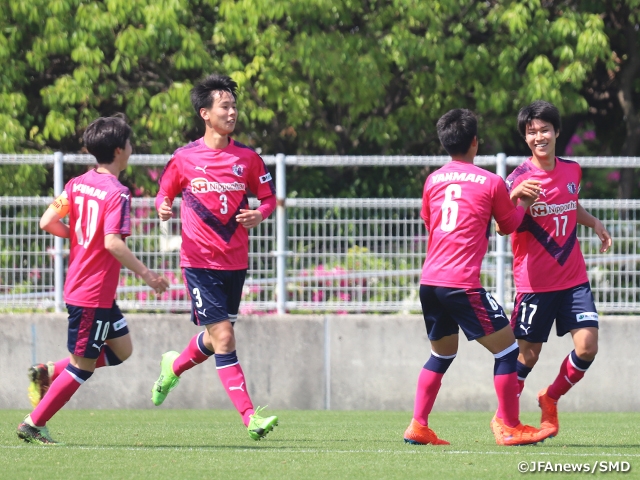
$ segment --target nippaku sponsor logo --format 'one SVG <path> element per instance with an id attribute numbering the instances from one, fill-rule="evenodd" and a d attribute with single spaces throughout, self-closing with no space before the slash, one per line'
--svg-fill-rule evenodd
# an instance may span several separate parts
<path id="1" fill-rule="evenodd" d="M 544 202 L 537 202 L 533 204 L 530 208 L 531 214 L 533 217 L 537 217 L 551 215 L 557 215 L 562 214 L 569 211 L 577 210 L 577 201 L 571 201 L 564 204 L 548 204 Z"/>
<path id="2" fill-rule="evenodd" d="M 579 314 L 578 315 L 577 313 L 576 318 L 578 322 L 585 321 L 598 321 L 599 317 L 597 313 L 595 312 L 584 312 Z"/>
<path id="3" fill-rule="evenodd" d="M 227 183 L 211 182 L 204 178 L 200 177 L 191 180 L 191 185 L 192 193 L 197 194 L 202 194 L 212 192 L 222 193 L 232 191 L 245 191 L 245 184 L 240 182 Z"/>

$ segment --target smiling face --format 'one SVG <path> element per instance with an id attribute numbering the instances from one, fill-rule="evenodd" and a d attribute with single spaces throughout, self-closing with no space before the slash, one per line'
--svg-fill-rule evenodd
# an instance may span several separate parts
<path id="1" fill-rule="evenodd" d="M 200 116 L 204 119 L 205 123 L 221 136 L 225 136 L 231 134 L 235 128 L 237 117 L 237 109 L 235 99 L 231 93 L 227 91 L 212 91 L 213 101 L 212 107 L 209 109 L 204 108 L 200 109 Z"/>
<path id="2" fill-rule="evenodd" d="M 555 159 L 555 148 L 556 142 L 559 132 L 556 132 L 552 124 L 543 120 L 538 119 L 534 119 L 526 126 L 525 136 L 525 140 L 530 149 L 535 160 L 542 163 L 551 161 Z"/>

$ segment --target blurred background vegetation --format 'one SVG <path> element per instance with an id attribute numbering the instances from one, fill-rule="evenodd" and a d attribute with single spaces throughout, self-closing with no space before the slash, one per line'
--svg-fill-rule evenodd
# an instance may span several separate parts
<path id="1" fill-rule="evenodd" d="M 202 134 L 202 128 L 189 102 L 191 85 L 214 71 L 231 75 L 240 85 L 237 139 L 263 154 L 414 155 L 442 154 L 435 132 L 436 119 L 451 108 L 470 108 L 480 116 L 481 154 L 527 155 L 529 151 L 515 129 L 516 111 L 536 98 L 551 101 L 560 108 L 564 121 L 556 153 L 568 156 L 638 156 L 640 147 L 640 0 L 438 0 L 64 0 L 6 0 L 0 3 L 0 153 L 82 153 L 82 132 L 95 117 L 124 113 L 134 130 L 135 153 L 168 153 Z M 419 197 L 428 169 L 416 167 L 288 168 L 287 182 L 290 195 L 321 197 Z M 585 169 L 581 196 L 588 198 L 638 198 L 640 191 L 636 169 Z M 2 195 L 51 195 L 53 175 L 45 165 L 1 166 Z M 160 168 L 130 168 L 122 178 L 137 196 L 155 195 Z M 87 167 L 65 167 L 67 178 Z"/>

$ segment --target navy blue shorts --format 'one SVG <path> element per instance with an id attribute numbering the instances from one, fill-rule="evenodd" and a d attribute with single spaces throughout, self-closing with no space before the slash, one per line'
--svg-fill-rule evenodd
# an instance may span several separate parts
<path id="1" fill-rule="evenodd" d="M 433 341 L 439 340 L 449 335 L 457 334 L 461 328 L 469 341 L 489 335 L 498 331 L 510 324 L 503 309 L 484 288 L 470 289 L 465 289 L 425 285 L 420 285 L 420 298 L 425 324 L 429 339 Z"/>
<path id="2" fill-rule="evenodd" d="M 82 307 L 67 304 L 68 316 L 68 348 L 69 352 L 79 357 L 91 359 L 97 359 L 104 344 L 108 340 L 124 336 L 129 333 L 127 322 L 114 300 L 111 308 L 104 308 Z"/>
<path id="3" fill-rule="evenodd" d="M 234 323 L 237 317 L 247 270 L 221 270 L 194 268 L 183 268 L 184 281 L 192 302 L 191 317 L 192 322 L 197 325 L 204 325 L 216 323 L 227 319 Z"/>
<path id="4" fill-rule="evenodd" d="M 517 293 L 513 312 L 511 316 L 511 324 L 516 338 L 525 340 L 531 343 L 543 343 L 547 341 L 555 319 L 557 336 L 562 336 L 571 331 L 579 328 L 594 327 L 599 328 L 598 315 L 589 282 L 571 288 L 558 291 L 535 293 Z"/>

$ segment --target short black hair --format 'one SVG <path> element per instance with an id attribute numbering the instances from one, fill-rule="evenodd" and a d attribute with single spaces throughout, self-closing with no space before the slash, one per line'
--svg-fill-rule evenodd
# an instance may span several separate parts
<path id="1" fill-rule="evenodd" d="M 437 131 L 438 137 L 442 145 L 449 155 L 463 155 L 468 152 L 473 140 L 477 135 L 477 119 L 474 113 L 467 109 L 453 109 L 444 114 L 437 122 Z"/>
<path id="2" fill-rule="evenodd" d="M 541 120 L 552 124 L 556 133 L 560 132 L 561 126 L 561 119 L 559 111 L 554 105 L 549 102 L 542 100 L 536 100 L 526 107 L 522 108 L 518 113 L 517 122 L 518 131 L 522 137 L 526 137 L 526 128 L 535 119 Z"/>
<path id="3" fill-rule="evenodd" d="M 191 102 L 198 117 L 202 108 L 209 109 L 213 106 L 213 97 L 212 93 L 216 91 L 224 91 L 229 92 L 236 100 L 237 96 L 237 83 L 228 76 L 219 74 L 212 74 L 193 87 L 190 93 Z"/>
<path id="4" fill-rule="evenodd" d="M 88 152 L 94 156 L 99 164 L 112 164 L 115 158 L 115 148 L 125 149 L 127 141 L 131 137 L 132 129 L 123 118 L 116 116 L 112 117 L 101 117 L 93 121 L 85 130 L 83 137 L 84 144 Z"/>

